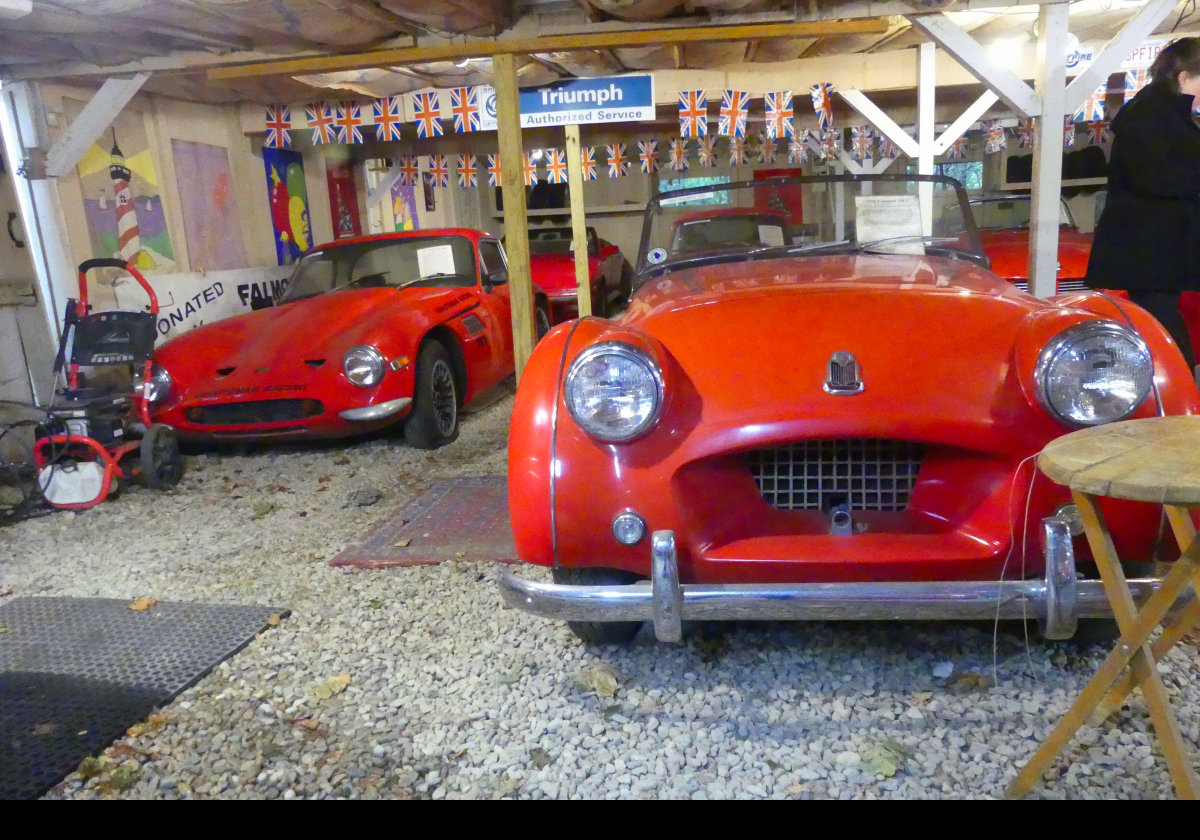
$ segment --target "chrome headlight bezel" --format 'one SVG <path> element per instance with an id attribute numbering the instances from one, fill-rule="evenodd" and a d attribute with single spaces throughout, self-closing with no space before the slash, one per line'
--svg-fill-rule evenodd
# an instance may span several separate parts
<path id="1" fill-rule="evenodd" d="M 573 360 L 567 373 L 564 388 L 564 399 L 568 412 L 576 424 L 592 438 L 608 443 L 628 443 L 645 435 L 657 425 L 663 409 L 665 393 L 664 382 L 660 367 L 651 355 L 630 343 L 619 341 L 604 341 L 587 348 Z M 651 383 L 653 404 L 650 410 L 633 425 L 619 433 L 599 427 L 588 417 L 582 416 L 575 400 L 576 389 L 581 385 L 582 371 L 592 362 L 603 356 L 613 356 L 625 362 L 641 366 Z"/>
<path id="2" fill-rule="evenodd" d="M 356 345 L 348 350 L 343 356 L 343 372 L 349 382 L 354 385 L 361 388 L 369 388 L 378 385 L 386 371 L 386 361 L 382 353 L 376 348 L 370 345 Z"/>
<path id="3" fill-rule="evenodd" d="M 1137 331 L 1115 321 L 1107 320 L 1096 320 L 1077 323 L 1055 335 L 1040 351 L 1034 371 L 1035 390 L 1039 403 L 1052 416 L 1066 424 L 1078 427 L 1096 426 L 1119 421 L 1129 416 L 1145 402 L 1153 387 L 1154 367 L 1149 348 Z M 1124 342 L 1137 355 L 1144 374 L 1133 399 L 1123 408 L 1109 416 L 1097 417 L 1085 417 L 1075 414 L 1056 400 L 1050 381 L 1055 372 L 1055 366 L 1066 358 L 1066 354 L 1095 339 L 1108 339 L 1113 342 Z"/>
<path id="4" fill-rule="evenodd" d="M 168 371 L 155 362 L 152 367 L 149 393 L 146 398 L 152 405 L 165 401 L 170 395 L 173 385 L 173 381 Z M 132 380 L 135 393 L 144 394 L 143 369 L 141 365 L 135 365 Z"/>

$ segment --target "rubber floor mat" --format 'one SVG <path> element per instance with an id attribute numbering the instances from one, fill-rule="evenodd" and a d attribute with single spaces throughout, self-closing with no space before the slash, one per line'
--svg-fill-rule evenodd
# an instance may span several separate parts
<path id="1" fill-rule="evenodd" d="M 399 509 L 358 543 L 347 548 L 331 561 L 333 567 L 350 566 L 369 568 L 436 564 L 447 561 L 492 561 L 515 562 L 516 555 L 508 510 L 506 478 L 501 476 L 480 476 L 435 482 L 423 493 Z"/>
<path id="2" fill-rule="evenodd" d="M 104 750 L 134 724 L 201 679 L 211 669 L 243 647 L 265 628 L 272 613 L 285 617 L 288 611 L 270 607 L 161 602 L 144 611 L 131 610 L 129 600 L 23 597 L 0 603 L 0 799 L 37 798 L 78 766 L 83 758 Z"/>

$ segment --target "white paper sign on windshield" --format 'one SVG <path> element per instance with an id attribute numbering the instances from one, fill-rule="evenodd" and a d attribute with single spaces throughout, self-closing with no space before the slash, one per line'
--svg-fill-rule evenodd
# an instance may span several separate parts
<path id="1" fill-rule="evenodd" d="M 783 229 L 774 225 L 758 225 L 758 234 L 760 243 L 765 246 L 782 247 L 784 243 Z"/>
<path id="2" fill-rule="evenodd" d="M 444 244 L 420 248 L 417 252 L 418 268 L 421 278 L 442 274 L 456 274 L 452 245 Z"/>
<path id="3" fill-rule="evenodd" d="M 921 215 L 918 197 L 914 195 L 882 196 L 855 196 L 857 245 L 861 246 L 879 242 L 879 248 L 889 253 L 923 255 L 924 251 Z"/>

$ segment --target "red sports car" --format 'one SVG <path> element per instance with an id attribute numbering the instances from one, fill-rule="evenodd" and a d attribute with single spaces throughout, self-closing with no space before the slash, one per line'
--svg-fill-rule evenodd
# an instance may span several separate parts
<path id="1" fill-rule="evenodd" d="M 548 227 L 529 229 L 531 271 L 533 282 L 546 292 L 551 304 L 552 322 L 556 324 L 578 316 L 577 285 L 571 227 Z M 603 317 L 617 309 L 627 301 L 632 290 L 632 268 L 621 254 L 618 247 L 598 236 L 594 228 L 588 227 L 586 231 L 593 314 Z"/>
<path id="2" fill-rule="evenodd" d="M 552 568 L 552 583 L 507 572 L 500 586 L 509 605 L 567 621 L 582 638 L 598 642 L 627 640 L 649 619 L 659 639 L 677 640 L 683 619 L 1039 618 L 1048 638 L 1070 637 L 1080 618 L 1104 617 L 1108 603 L 1099 580 L 1077 580 L 1090 558 L 1069 493 L 1036 472 L 1033 458 L 1047 442 L 1073 429 L 1137 417 L 1198 412 L 1200 393 L 1177 349 L 1157 322 L 1136 306 L 1087 292 L 1039 300 L 989 271 L 965 194 L 956 181 L 929 176 L 829 176 L 738 183 L 659 195 L 647 207 L 637 270 L 644 282 L 619 321 L 588 319 L 555 328 L 534 351 L 517 391 L 510 436 L 509 493 L 517 553 L 524 562 Z M 803 235 L 781 244 L 672 253 L 672 232 L 699 195 L 716 207 L 797 207 L 776 200 L 775 191 L 803 195 Z M 1129 562 L 1156 557 L 1161 509 L 1152 505 L 1106 500 L 1104 507 L 1119 552 Z M 934 200 L 959 208 L 960 228 L 952 236 L 924 236 L 918 185 L 932 180 Z M 1157 582 L 1142 579 L 1133 585 L 1144 595 Z"/>
<path id="3" fill-rule="evenodd" d="M 403 421 L 405 440 L 417 448 L 435 448 L 456 439 L 460 406 L 514 371 L 507 265 L 500 241 L 482 232 L 465 229 L 438 229 L 341 240 L 310 250 L 297 265 L 282 298 L 273 306 L 196 328 L 164 344 L 154 353 L 153 416 L 156 422 L 170 424 L 184 440 L 330 438 L 368 432 Z M 536 318 L 539 335 L 550 329 L 546 294 L 535 288 Z"/>

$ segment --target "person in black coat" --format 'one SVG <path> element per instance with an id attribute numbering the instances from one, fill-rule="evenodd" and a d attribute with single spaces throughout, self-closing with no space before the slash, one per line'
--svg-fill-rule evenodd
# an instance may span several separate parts
<path id="1" fill-rule="evenodd" d="M 1096 289 L 1124 289 L 1168 329 L 1190 366 L 1196 365 L 1190 334 L 1178 308 L 1181 291 L 1200 291 L 1200 127 L 1192 114 L 1200 91 L 1200 37 L 1180 38 L 1162 51 L 1149 70 L 1150 82 L 1118 112 L 1112 123 L 1113 141 L 1108 170 L 1108 197 L 1095 231 L 1087 272 L 1087 286 Z"/>

